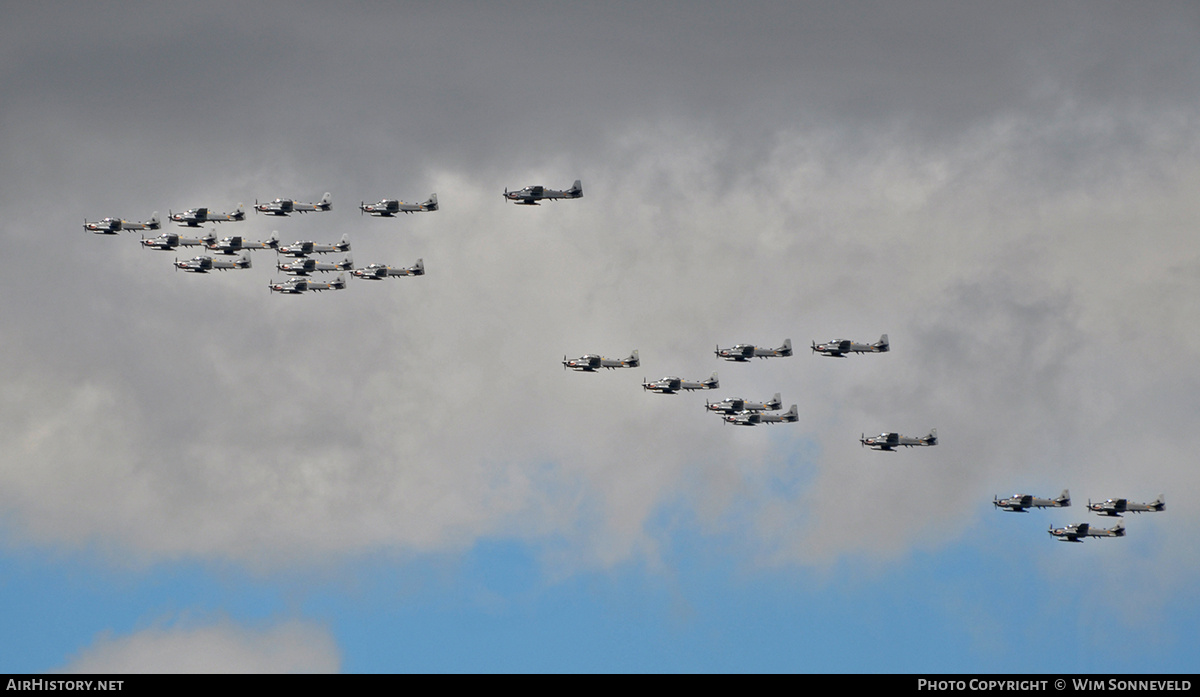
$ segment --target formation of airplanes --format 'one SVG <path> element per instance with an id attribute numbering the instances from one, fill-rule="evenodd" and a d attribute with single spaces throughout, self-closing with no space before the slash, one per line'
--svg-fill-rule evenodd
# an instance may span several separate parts
<path id="1" fill-rule="evenodd" d="M 157 230 L 162 227 L 156 210 L 148 221 L 140 222 L 129 221 L 118 218 L 108 217 L 96 222 L 88 222 L 85 218 L 83 228 L 96 234 L 102 234 L 115 235 L 122 231 Z"/>
<path id="2" fill-rule="evenodd" d="M 1043 499 L 1027 494 L 1016 494 L 1007 498 L 994 497 L 993 505 L 1001 510 L 1015 512 L 1026 512 L 1031 509 L 1040 508 L 1065 508 L 1071 505 L 1069 490 L 1064 489 L 1058 497 L 1050 499 Z M 1096 528 L 1087 523 L 1075 523 L 1059 528 L 1050 526 L 1049 533 L 1060 541 L 1075 542 L 1082 542 L 1088 537 L 1125 537 L 1125 529 L 1123 519 L 1111 528 Z M 1130 502 L 1126 499 L 1116 498 L 1093 504 L 1089 499 L 1087 507 L 1090 511 L 1104 516 L 1118 517 L 1127 512 L 1152 512 L 1165 510 L 1165 499 L 1160 495 L 1155 501 L 1148 503 L 1140 503 Z"/>
<path id="3" fill-rule="evenodd" d="M 819 353 L 827 356 L 840 358 L 852 353 L 881 353 L 888 352 L 890 348 L 887 334 L 883 334 L 878 342 L 871 344 L 856 343 L 849 340 L 833 340 L 820 344 L 813 341 L 811 348 L 814 353 Z"/>
<path id="4" fill-rule="evenodd" d="M 256 201 L 254 208 L 256 212 L 285 217 L 292 213 L 325 212 L 332 210 L 332 193 L 326 192 L 321 200 L 315 203 L 300 203 L 290 199 L 277 198 L 270 202 L 261 204 Z"/>
<path id="5" fill-rule="evenodd" d="M 538 205 L 540 200 L 576 199 L 584 197 L 581 180 L 576 180 L 570 189 L 564 190 L 549 189 L 539 185 L 528 186 L 518 191 L 510 191 L 506 188 L 504 194 L 504 198 L 519 205 Z"/>
<path id="6" fill-rule="evenodd" d="M 791 340 L 785 339 L 783 345 L 774 349 L 756 346 L 751 344 L 739 344 L 727 349 L 722 349 L 718 345 L 714 353 L 720 358 L 730 361 L 744 362 L 754 358 L 784 357 L 793 356 Z"/>

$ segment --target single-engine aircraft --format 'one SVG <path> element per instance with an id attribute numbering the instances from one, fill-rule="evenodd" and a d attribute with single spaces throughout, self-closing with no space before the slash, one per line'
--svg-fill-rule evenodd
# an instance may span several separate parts
<path id="1" fill-rule="evenodd" d="M 277 269 L 293 276 L 306 276 L 314 272 L 344 271 L 353 269 L 352 257 L 349 256 L 338 262 L 323 262 L 313 258 L 305 257 L 297 258 L 287 262 L 277 262 Z"/>
<path id="2" fill-rule="evenodd" d="M 755 426 L 761 423 L 793 423 L 798 421 L 798 414 L 797 405 L 792 405 L 788 412 L 777 414 L 764 411 L 744 411 L 737 413 L 723 415 L 723 420 L 727 423 L 744 426 Z"/>
<path id="3" fill-rule="evenodd" d="M 381 280 L 388 277 L 395 276 L 417 276 L 424 275 L 425 271 L 422 259 L 418 259 L 415 265 L 405 268 L 399 268 L 378 264 L 371 264 L 365 267 L 355 269 L 351 272 L 355 277 L 366 280 Z"/>
<path id="4" fill-rule="evenodd" d="M 1068 525 L 1063 528 L 1055 528 L 1051 525 L 1048 532 L 1060 541 L 1071 542 L 1083 542 L 1085 537 L 1121 537 L 1126 536 L 1123 519 L 1111 528 L 1093 528 L 1087 523 L 1079 523 Z"/>
<path id="5" fill-rule="evenodd" d="M 438 210 L 438 202 L 436 192 L 425 202 L 418 204 L 412 204 L 392 199 L 384 199 L 375 204 L 366 204 L 360 201 L 360 211 L 376 216 L 385 217 L 393 217 L 398 213 L 432 212 Z"/>
<path id="6" fill-rule="evenodd" d="M 1160 512 L 1165 510 L 1165 499 L 1161 493 L 1157 499 L 1149 503 L 1141 503 L 1131 502 L 1123 498 L 1111 498 L 1099 503 L 1093 504 L 1089 499 L 1088 509 L 1099 514 L 1114 517 L 1120 517 L 1122 513 L 1133 512 Z"/>
<path id="7" fill-rule="evenodd" d="M 614 369 L 628 367 L 632 368 L 640 366 L 640 360 L 636 348 L 629 357 L 621 359 L 614 359 L 603 357 L 597 354 L 586 354 L 578 358 L 568 359 L 565 355 L 562 363 L 565 369 L 569 368 L 577 371 L 594 372 L 601 368 Z"/>
<path id="8" fill-rule="evenodd" d="M 143 237 L 140 241 L 143 246 L 148 248 L 166 251 L 174 249 L 178 247 L 201 246 L 207 246 L 216 241 L 215 236 L 210 234 L 199 238 L 192 238 L 182 237 L 175 233 L 168 232 L 160 234 L 157 238 L 147 238 Z"/>
<path id="9" fill-rule="evenodd" d="M 298 294 L 309 291 L 340 290 L 345 288 L 346 284 L 344 274 L 340 274 L 335 280 L 329 283 L 313 281 L 303 277 L 296 277 L 280 283 L 271 282 L 268 286 L 271 292 L 278 292 L 288 294 Z"/>
<path id="10" fill-rule="evenodd" d="M 344 233 L 339 243 L 330 245 L 317 244 L 310 241 L 298 241 L 290 245 L 277 248 L 278 253 L 296 257 L 301 257 L 316 253 L 324 253 L 343 252 L 350 251 L 351 247 L 347 234 Z"/>
<path id="11" fill-rule="evenodd" d="M 760 347 L 750 344 L 739 344 L 727 349 L 722 349 L 718 345 L 714 353 L 720 358 L 731 361 L 745 362 L 752 358 L 785 357 L 793 355 L 791 340 L 786 338 L 782 346 L 774 349 Z"/>
<path id="12" fill-rule="evenodd" d="M 868 437 L 860 437 L 860 443 L 864 446 L 883 451 L 894 451 L 896 447 L 934 446 L 938 444 L 936 429 L 932 429 L 926 437 L 909 437 L 896 433 L 882 433 L 878 436 Z"/>
<path id="13" fill-rule="evenodd" d="M 148 221 L 140 222 L 129 221 L 118 218 L 108 217 L 96 222 L 84 221 L 83 228 L 96 234 L 105 234 L 114 235 L 121 231 L 152 230 L 158 230 L 161 226 L 157 211 L 156 210 Z"/>
<path id="14" fill-rule="evenodd" d="M 695 382 L 683 380 L 677 377 L 665 377 L 659 380 L 652 382 L 643 381 L 643 389 L 658 392 L 662 394 L 674 394 L 681 390 L 708 390 L 720 388 L 717 375 L 715 371 L 709 379 L 701 382 Z"/>
<path id="15" fill-rule="evenodd" d="M 321 200 L 316 203 L 302 203 L 289 199 L 277 198 L 270 202 L 259 204 L 256 199 L 254 208 L 257 214 L 259 212 L 279 216 L 287 216 L 291 213 L 301 213 L 327 211 L 331 210 L 332 204 L 331 193 L 326 192 Z"/>
<path id="16" fill-rule="evenodd" d="M 1070 499 L 1069 490 L 1064 489 L 1059 497 L 1051 499 L 1042 499 L 1026 494 L 1015 494 L 1010 497 L 1001 499 L 995 496 L 993 502 L 994 506 L 1003 510 L 1014 512 L 1026 512 L 1029 508 L 1070 507 Z"/>
<path id="17" fill-rule="evenodd" d="M 751 402 L 740 398 L 727 398 L 717 402 L 706 402 L 706 410 L 726 414 L 734 414 L 747 411 L 777 410 L 781 408 L 781 394 L 777 392 L 770 401 L 762 403 Z"/>
<path id="18" fill-rule="evenodd" d="M 248 252 L 243 252 L 242 256 L 236 260 L 215 259 L 207 256 L 198 256 L 188 260 L 175 260 L 175 268 L 190 272 L 203 273 L 213 270 L 221 270 L 251 268 L 251 260 Z"/>
<path id="19" fill-rule="evenodd" d="M 818 345 L 814 340 L 811 347 L 813 352 L 832 357 L 843 357 L 850 353 L 879 353 L 888 352 L 890 348 L 887 334 L 883 334 L 878 342 L 871 344 L 856 343 L 849 340 L 833 340 Z"/>
<path id="20" fill-rule="evenodd" d="M 576 180 L 570 189 L 564 190 L 558 190 L 548 189 L 543 186 L 537 185 L 528 186 L 518 191 L 510 191 L 506 189 L 503 195 L 505 199 L 521 205 L 539 205 L 538 201 L 544 200 L 567 199 L 576 199 L 584 196 L 580 180 Z"/>
<path id="21" fill-rule="evenodd" d="M 268 240 L 262 241 L 249 241 L 240 236 L 227 236 L 218 241 L 214 240 L 207 245 L 209 250 L 223 254 L 230 255 L 237 254 L 245 250 L 266 249 L 275 249 L 279 243 L 279 237 L 277 232 L 273 232 Z"/>
<path id="22" fill-rule="evenodd" d="M 237 222 L 245 220 L 244 207 L 240 203 L 235 213 L 226 213 L 218 214 L 209 212 L 209 208 L 194 208 L 180 214 L 170 214 L 169 219 L 183 226 L 196 227 L 208 222 Z"/>

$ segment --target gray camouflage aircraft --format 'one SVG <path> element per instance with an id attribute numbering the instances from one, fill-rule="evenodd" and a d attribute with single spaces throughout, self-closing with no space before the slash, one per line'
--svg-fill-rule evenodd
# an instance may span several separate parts
<path id="1" fill-rule="evenodd" d="M 1070 507 L 1070 501 L 1069 490 L 1064 489 L 1058 498 L 1050 499 L 1042 499 L 1026 494 L 1015 494 L 1010 497 L 1002 499 L 995 496 L 993 502 L 994 506 L 1003 510 L 1014 512 L 1027 512 L 1029 508 L 1058 507 Z"/>
<path id="2" fill-rule="evenodd" d="M 781 409 L 781 394 L 777 392 L 770 401 L 762 403 L 751 402 L 738 398 L 727 398 L 717 402 L 706 402 L 706 410 L 726 414 L 734 414 L 747 411 L 772 411 Z"/>
<path id="3" fill-rule="evenodd" d="M 691 391 L 696 390 L 709 390 L 719 388 L 719 380 L 715 371 L 709 379 L 701 382 L 695 382 L 683 380 L 677 377 L 665 377 L 659 380 L 652 382 L 643 381 L 643 389 L 658 392 L 662 394 L 674 394 L 681 390 Z"/>
<path id="4" fill-rule="evenodd" d="M 411 204 L 398 200 L 385 199 L 375 204 L 366 204 L 360 201 L 360 211 L 381 217 L 394 217 L 398 213 L 432 212 L 438 210 L 437 196 L 435 192 L 427 201 L 419 204 Z"/>
<path id="5" fill-rule="evenodd" d="M 291 213 L 322 212 L 331 210 L 332 204 L 331 194 L 327 191 L 318 203 L 300 203 L 290 199 L 277 198 L 270 202 L 261 204 L 255 201 L 254 211 L 279 216 L 287 216 Z"/>
<path id="6" fill-rule="evenodd" d="M 251 268 L 251 260 L 248 252 L 243 252 L 242 256 L 236 260 L 215 259 L 207 256 L 198 256 L 188 260 L 175 260 L 175 266 L 177 270 L 181 269 L 185 271 L 200 273 L 206 273 L 212 270 L 221 270 Z"/>
<path id="7" fill-rule="evenodd" d="M 338 262 L 322 262 L 312 258 L 304 257 L 287 262 L 277 262 L 277 269 L 293 276 L 306 276 L 315 272 L 321 272 L 344 271 L 353 269 L 352 257 L 347 257 Z"/>
<path id="8" fill-rule="evenodd" d="M 96 234 L 103 234 L 114 235 L 122 231 L 153 230 L 158 230 L 161 226 L 156 210 L 148 221 L 140 222 L 135 222 L 109 217 L 96 222 L 89 222 L 84 219 L 83 228 Z"/>
<path id="9" fill-rule="evenodd" d="M 209 208 L 194 208 L 180 214 L 170 214 L 169 219 L 183 226 L 196 227 L 208 222 L 220 223 L 225 222 L 239 222 L 245 220 L 244 207 L 240 203 L 235 213 L 224 213 L 218 214 L 209 212 Z"/>
<path id="10" fill-rule="evenodd" d="M 897 433 L 882 433 L 878 436 L 868 437 L 860 437 L 860 443 L 875 450 L 888 451 L 894 451 L 896 447 L 934 446 L 938 444 L 936 429 L 932 429 L 926 437 L 911 437 L 903 436 Z"/>
<path id="11" fill-rule="evenodd" d="M 509 191 L 505 188 L 504 198 L 520 205 L 539 205 L 538 201 L 545 200 L 568 199 L 575 199 L 583 197 L 583 192 L 580 180 L 576 180 L 569 190 L 557 190 L 549 189 L 539 185 L 528 186 L 518 191 Z"/>
<path id="12" fill-rule="evenodd" d="M 841 358 L 850 353 L 879 353 L 888 352 L 890 348 L 887 334 L 883 334 L 878 342 L 871 344 L 856 343 L 849 340 L 833 340 L 818 345 L 814 340 L 811 347 L 814 353 L 820 353 L 827 356 Z"/>
<path id="13" fill-rule="evenodd" d="M 358 278 L 366 280 L 381 280 L 388 277 L 397 276 L 417 276 L 424 275 L 425 271 L 422 258 L 418 260 L 414 266 L 405 268 L 399 268 L 378 264 L 371 264 L 365 267 L 352 270 L 352 275 Z"/>
<path id="14" fill-rule="evenodd" d="M 1122 520 L 1111 528 L 1093 528 L 1087 523 L 1072 524 L 1062 528 L 1049 527 L 1048 532 L 1060 541 L 1071 542 L 1083 542 L 1086 537 L 1125 537 L 1124 521 Z"/>
<path id="15" fill-rule="evenodd" d="M 1149 503 L 1142 503 L 1130 502 L 1126 499 L 1122 498 L 1108 499 L 1102 502 L 1093 504 L 1089 499 L 1088 509 L 1099 514 L 1114 517 L 1120 517 L 1122 513 L 1133 512 L 1160 512 L 1165 510 L 1165 499 L 1161 493 L 1157 499 Z"/>
<path id="16" fill-rule="evenodd" d="M 792 345 L 790 339 L 786 339 L 781 347 L 773 349 L 760 347 L 750 344 L 739 344 L 727 349 L 722 349 L 718 345 L 714 353 L 720 358 L 731 361 L 745 362 L 752 358 L 784 357 L 793 356 Z"/>
<path id="17" fill-rule="evenodd" d="M 743 426 L 755 426 L 761 423 L 793 423 L 798 421 L 797 405 L 792 405 L 788 412 L 781 414 L 775 414 L 763 411 L 744 411 L 733 414 L 727 414 L 721 417 L 727 423 Z"/>
<path id="18" fill-rule="evenodd" d="M 275 249 L 279 243 L 278 233 L 274 231 L 267 241 L 249 241 L 240 236 L 227 236 L 218 241 L 214 240 L 207 245 L 208 249 L 215 252 L 228 255 L 234 255 L 245 250 L 266 249 Z"/>
<path id="19" fill-rule="evenodd" d="M 330 245 L 323 245 L 314 243 L 310 241 L 298 241 L 290 245 L 277 248 L 278 253 L 296 257 L 301 257 L 316 253 L 324 253 L 343 252 L 350 251 L 351 247 L 347 234 L 343 235 L 339 243 Z"/>
<path id="20" fill-rule="evenodd" d="M 206 246 L 215 241 L 216 237 L 210 234 L 199 238 L 190 238 L 182 237 L 175 233 L 163 233 L 155 238 L 147 238 L 143 237 L 140 242 L 145 247 L 162 251 L 172 250 L 178 247 L 201 246 Z"/>
<path id="21" fill-rule="evenodd" d="M 340 273 L 335 280 L 329 283 L 313 281 L 306 278 L 298 277 L 289 279 L 281 283 L 270 282 L 268 286 L 271 292 L 278 292 L 286 294 L 299 294 L 309 291 L 340 290 L 346 288 L 345 275 Z"/>
<path id="22" fill-rule="evenodd" d="M 586 354 L 578 358 L 568 359 L 565 355 L 562 363 L 565 369 L 569 368 L 577 371 L 594 372 L 601 368 L 612 369 L 628 367 L 640 367 L 640 360 L 636 348 L 629 357 L 622 359 L 614 359 L 603 357 L 597 354 Z"/>

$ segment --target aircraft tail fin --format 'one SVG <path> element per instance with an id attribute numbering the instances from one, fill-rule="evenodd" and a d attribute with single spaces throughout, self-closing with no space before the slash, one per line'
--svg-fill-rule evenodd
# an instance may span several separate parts
<path id="1" fill-rule="evenodd" d="M 147 223 L 147 228 L 151 230 L 157 230 L 161 228 L 161 223 L 158 211 L 154 211 L 150 219 Z"/>
<path id="2" fill-rule="evenodd" d="M 793 404 L 788 411 L 781 416 L 784 422 L 790 423 L 798 421 L 798 409 L 796 404 Z"/>
<path id="3" fill-rule="evenodd" d="M 337 246 L 340 251 L 349 251 L 351 247 L 348 237 L 348 233 L 344 233 L 338 245 Z"/>
<path id="4" fill-rule="evenodd" d="M 716 370 L 709 379 L 710 380 L 705 381 L 705 384 L 708 389 L 719 389 L 719 381 L 718 376 Z"/>
<path id="5" fill-rule="evenodd" d="M 236 212 L 232 216 L 233 220 L 241 221 L 245 219 L 244 205 L 240 202 Z"/>
<path id="6" fill-rule="evenodd" d="M 268 238 L 267 243 L 268 247 L 273 249 L 277 249 L 280 241 L 279 234 L 277 230 L 272 232 L 271 236 Z"/>
<path id="7" fill-rule="evenodd" d="M 772 399 L 768 404 L 768 409 L 772 410 L 781 408 L 782 403 L 781 400 L 781 393 L 776 392 Z"/>
<path id="8" fill-rule="evenodd" d="M 890 351 L 890 346 L 887 333 L 881 335 L 880 341 L 876 345 L 880 352 L 886 352 Z"/>
<path id="9" fill-rule="evenodd" d="M 634 349 L 629 357 L 625 361 L 628 367 L 640 367 L 640 360 L 638 350 Z"/>
<path id="10" fill-rule="evenodd" d="M 925 440 L 928 445 L 938 445 L 938 440 L 936 428 L 930 430 L 930 432 Z"/>
<path id="11" fill-rule="evenodd" d="M 778 350 L 781 355 L 786 356 L 790 356 L 793 354 L 792 343 L 789 337 L 784 342 L 782 346 Z"/>
<path id="12" fill-rule="evenodd" d="M 1161 494 L 1149 505 L 1153 510 L 1161 512 L 1161 511 L 1165 510 L 1165 499 L 1163 494 Z"/>
<path id="13" fill-rule="evenodd" d="M 1117 537 L 1121 537 L 1125 536 L 1125 529 L 1124 520 L 1122 519 L 1117 522 L 1109 531 L 1112 535 Z"/>
<path id="14" fill-rule="evenodd" d="M 425 275 L 425 269 L 422 258 L 419 258 L 413 268 L 414 275 Z"/>
<path id="15" fill-rule="evenodd" d="M 317 207 L 325 211 L 331 210 L 332 204 L 332 197 L 330 192 L 326 192 L 320 201 L 318 202 Z"/>
<path id="16" fill-rule="evenodd" d="M 237 263 L 237 268 L 252 268 L 252 263 L 251 256 L 248 251 L 243 251 L 242 254 Z"/>
<path id="17" fill-rule="evenodd" d="M 583 192 L 581 184 L 581 180 L 576 179 L 571 188 L 568 192 L 572 198 L 580 198 L 583 196 Z"/>
<path id="18" fill-rule="evenodd" d="M 1055 499 L 1055 501 L 1059 506 L 1064 507 L 1069 507 L 1071 502 L 1069 491 L 1068 489 L 1064 489 L 1058 498 Z"/>
<path id="19" fill-rule="evenodd" d="M 436 193 L 433 193 L 427 201 L 422 204 L 425 209 L 429 211 L 434 211 L 438 210 L 438 202 Z"/>
<path id="20" fill-rule="evenodd" d="M 344 273 L 342 273 L 330 284 L 333 289 L 340 290 L 346 288 L 346 281 Z"/>

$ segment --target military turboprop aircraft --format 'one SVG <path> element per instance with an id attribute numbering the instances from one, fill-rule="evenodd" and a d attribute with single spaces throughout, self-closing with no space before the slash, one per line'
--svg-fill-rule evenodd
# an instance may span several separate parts
<path id="1" fill-rule="evenodd" d="M 664 394 L 673 394 L 681 390 L 707 390 L 720 388 L 717 375 L 715 371 L 709 379 L 701 382 L 694 382 L 683 380 L 677 377 L 665 377 L 659 380 L 652 382 L 643 381 L 643 389 L 658 392 Z"/>
<path id="2" fill-rule="evenodd" d="M 291 199 L 277 198 L 270 202 L 259 204 L 256 199 L 254 209 L 258 212 L 279 216 L 288 216 L 291 212 L 300 213 L 326 211 L 331 210 L 332 204 L 331 194 L 327 191 L 318 203 L 298 203 Z"/>
<path id="3" fill-rule="evenodd" d="M 747 361 L 751 358 L 785 357 L 793 355 L 792 346 L 790 339 L 786 339 L 781 347 L 773 349 L 760 347 L 750 344 L 739 344 L 727 349 L 722 349 L 718 346 L 714 353 L 719 357 L 725 360 L 743 362 Z"/>
<path id="4" fill-rule="evenodd" d="M 770 401 L 762 403 L 751 402 L 738 398 L 727 398 L 717 402 L 706 402 L 706 410 L 728 414 L 735 414 L 740 412 L 751 411 L 777 410 L 781 408 L 781 394 L 777 392 Z"/>
<path id="5" fill-rule="evenodd" d="M 1130 502 L 1125 498 L 1107 499 L 1106 501 L 1093 504 L 1089 499 L 1088 509 L 1099 514 L 1114 517 L 1120 517 L 1122 513 L 1133 512 L 1160 512 L 1166 509 L 1164 496 L 1160 494 L 1157 499 L 1149 503 L 1142 503 Z"/>
<path id="6" fill-rule="evenodd" d="M 878 342 L 871 344 L 862 344 L 853 342 L 849 340 L 833 340 L 818 345 L 814 340 L 811 347 L 813 352 L 833 357 L 844 357 L 849 353 L 877 353 L 888 352 L 890 348 L 887 334 L 883 334 Z"/>
<path id="7" fill-rule="evenodd" d="M 798 421 L 797 405 L 793 405 L 788 411 L 782 414 L 775 414 L 763 411 L 747 411 L 721 416 L 726 423 L 745 426 L 753 426 L 763 423 L 792 423 Z"/>
<path id="8" fill-rule="evenodd" d="M 576 180 L 569 190 L 558 190 L 548 189 L 543 186 L 538 185 L 526 187 L 518 191 L 510 191 L 506 189 L 503 195 L 506 200 L 512 201 L 520 205 L 538 205 L 539 200 L 574 199 L 583 197 L 583 192 L 580 180 Z"/>
<path id="9" fill-rule="evenodd" d="M 1064 489 L 1058 498 L 1050 499 L 1042 499 L 1026 494 L 1015 494 L 1008 498 L 1002 499 L 994 497 L 993 504 L 998 508 L 1013 512 L 1025 512 L 1031 508 L 1054 507 L 1070 507 L 1070 501 L 1069 490 Z"/>
<path id="10" fill-rule="evenodd" d="M 874 449 L 884 451 L 894 451 L 896 447 L 933 446 L 938 444 L 936 429 L 932 429 L 927 436 L 918 438 L 903 436 L 897 433 L 882 433 L 878 436 L 868 437 L 860 437 L 860 444 Z"/>
<path id="11" fill-rule="evenodd" d="M 603 357 L 597 354 L 586 354 L 578 358 L 568 359 L 565 355 L 562 363 L 565 369 L 569 368 L 577 371 L 594 372 L 600 368 L 614 369 L 628 367 L 640 367 L 640 360 L 636 348 L 629 357 L 622 359 L 614 359 Z"/>
<path id="12" fill-rule="evenodd" d="M 1060 541 L 1073 542 L 1083 542 L 1085 537 L 1121 537 L 1126 536 L 1123 519 L 1111 528 L 1093 528 L 1087 523 L 1072 524 L 1062 528 L 1049 528 L 1048 532 Z"/>
<path id="13" fill-rule="evenodd" d="M 207 256 L 197 256 L 192 259 L 183 261 L 175 260 L 176 269 L 199 273 L 205 273 L 211 270 L 221 270 L 251 268 L 251 260 L 248 252 L 243 252 L 242 256 L 236 260 L 215 259 Z"/>
<path id="14" fill-rule="evenodd" d="M 216 237 L 210 234 L 199 238 L 190 238 L 182 237 L 175 233 L 162 233 L 158 237 L 148 239 L 144 237 L 140 241 L 143 246 L 148 248 L 166 251 L 174 249 L 178 247 L 201 246 L 206 246 L 215 241 Z"/>
<path id="15" fill-rule="evenodd" d="M 360 203 L 360 211 L 376 216 L 385 217 L 393 217 L 398 213 L 432 212 L 438 210 L 437 196 L 435 192 L 427 201 L 419 204 L 411 204 L 398 200 L 384 199 L 375 204 Z"/>
<path id="16" fill-rule="evenodd" d="M 237 222 L 245 220 L 243 204 L 239 204 L 238 209 L 233 213 L 224 213 L 220 214 L 210 213 L 208 208 L 195 208 L 180 214 L 170 214 L 169 219 L 183 226 L 196 227 L 208 222 Z"/>
<path id="17" fill-rule="evenodd" d="M 351 247 L 348 238 L 348 234 L 344 234 L 339 243 L 331 245 L 323 245 L 314 243 L 310 241 L 298 241 L 290 245 L 277 248 L 278 253 L 296 257 L 301 257 L 316 253 L 326 253 L 350 251 Z"/>
<path id="18" fill-rule="evenodd" d="M 109 217 L 96 222 L 84 221 L 83 228 L 96 234 L 107 234 L 114 235 L 123 230 L 129 231 L 142 230 L 158 230 L 161 226 L 156 210 L 148 221 L 140 222 L 135 222 Z"/>
<path id="19" fill-rule="evenodd" d="M 352 257 L 346 257 L 341 261 L 332 263 L 319 261 L 313 258 L 303 257 L 287 262 L 277 262 L 277 269 L 293 276 L 306 276 L 314 272 L 344 271 L 353 269 Z"/>
<path id="20" fill-rule="evenodd" d="M 281 283 L 269 283 L 270 292 L 279 292 L 287 294 L 298 294 L 309 291 L 340 290 L 345 288 L 346 284 L 344 274 L 340 274 L 335 280 L 329 283 L 313 281 L 306 278 L 293 278 Z"/>
<path id="21" fill-rule="evenodd" d="M 392 276 L 417 276 L 424 275 L 425 271 L 422 258 L 418 260 L 414 266 L 406 268 L 397 268 L 385 265 L 377 264 L 371 264 L 365 267 L 355 269 L 351 272 L 355 277 L 367 280 L 380 280 Z"/>
<path id="22" fill-rule="evenodd" d="M 278 247 L 279 241 L 278 233 L 274 231 L 267 241 L 249 241 L 240 236 L 230 236 L 222 238 L 218 243 L 215 239 L 206 246 L 212 251 L 228 255 L 234 255 L 244 250 L 265 249 L 273 249 Z"/>

